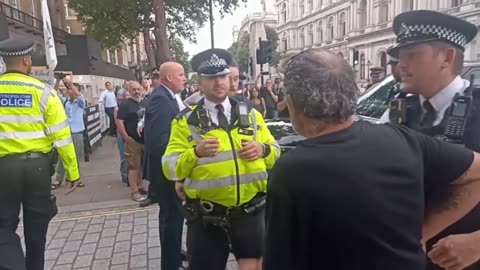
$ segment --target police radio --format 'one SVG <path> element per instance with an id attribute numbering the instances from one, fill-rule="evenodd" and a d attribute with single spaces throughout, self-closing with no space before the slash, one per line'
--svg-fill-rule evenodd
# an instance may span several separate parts
<path id="1" fill-rule="evenodd" d="M 472 73 L 470 80 L 470 86 L 463 92 L 465 93 L 463 96 L 458 93 L 455 94 L 452 104 L 448 110 L 447 122 L 444 134 L 446 140 L 455 143 L 462 143 L 467 122 L 471 110 L 473 99 L 471 91 L 473 87 L 474 80 L 474 76 Z"/>
<path id="2" fill-rule="evenodd" d="M 472 96 L 461 96 L 457 93 L 455 96 L 451 106 L 449 110 L 447 118 L 447 122 L 445 130 L 444 135 L 448 141 L 457 142 L 461 142 L 463 138 L 464 133 L 466 124 L 468 118 L 472 103 Z"/>

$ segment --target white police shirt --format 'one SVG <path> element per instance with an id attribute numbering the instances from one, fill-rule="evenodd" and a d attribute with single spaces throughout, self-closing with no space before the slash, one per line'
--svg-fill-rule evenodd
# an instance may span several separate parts
<path id="1" fill-rule="evenodd" d="M 208 100 L 206 97 L 204 100 L 204 105 L 205 107 L 208 111 L 210 115 L 211 121 L 217 125 L 218 125 L 218 111 L 215 107 L 217 104 Z M 220 104 L 222 104 L 224 109 L 224 113 L 230 125 L 231 121 L 231 112 L 232 106 L 228 97 Z"/>
<path id="2" fill-rule="evenodd" d="M 435 110 L 436 114 L 436 118 L 433 124 L 435 126 L 439 124 L 442 120 L 446 111 L 450 105 L 456 93 L 462 93 L 465 89 L 469 87 L 470 83 L 469 81 L 463 79 L 458 75 L 452 82 L 443 89 L 429 99 L 428 99 L 431 104 Z M 387 110 L 382 116 L 379 121 L 379 123 L 389 123 L 389 110 Z M 419 100 L 421 105 L 427 99 L 421 95 L 419 95 Z"/>

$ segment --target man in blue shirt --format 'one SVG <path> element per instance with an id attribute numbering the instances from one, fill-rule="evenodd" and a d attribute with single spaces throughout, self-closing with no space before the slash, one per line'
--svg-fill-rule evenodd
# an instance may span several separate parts
<path id="1" fill-rule="evenodd" d="M 71 128 L 72 138 L 74 144 L 78 163 L 84 156 L 84 142 L 83 131 L 85 130 L 84 119 L 84 112 L 86 105 L 86 100 L 80 92 L 79 90 L 80 86 L 77 84 L 72 84 L 71 82 L 64 80 L 64 82 L 66 89 L 63 95 L 59 95 L 64 105 L 70 127 Z M 59 160 L 56 169 L 56 181 L 52 183 L 52 190 L 59 187 L 65 178 L 65 170 L 61 160 Z M 83 188 L 84 184 L 80 182 L 78 186 Z"/>

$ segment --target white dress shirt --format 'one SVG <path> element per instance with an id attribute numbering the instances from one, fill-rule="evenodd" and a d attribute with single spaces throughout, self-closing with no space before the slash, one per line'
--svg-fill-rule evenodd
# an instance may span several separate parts
<path id="1" fill-rule="evenodd" d="M 439 92 L 430 98 L 429 101 L 435 110 L 436 114 L 436 118 L 433 124 L 435 126 L 439 124 L 442 120 L 446 111 L 451 104 L 454 97 L 456 93 L 461 93 L 470 85 L 470 81 L 464 80 L 458 75 L 452 82 Z M 421 106 L 426 99 L 426 98 L 420 95 L 419 96 Z"/>
<path id="2" fill-rule="evenodd" d="M 116 97 L 114 91 L 106 90 L 104 90 L 101 94 L 99 98 L 99 102 L 102 102 L 105 108 L 114 108 L 118 106 Z"/>
<path id="3" fill-rule="evenodd" d="M 214 107 L 218 104 L 210 101 L 205 97 L 204 101 L 204 105 L 205 107 L 208 111 L 210 115 L 211 121 L 217 125 L 218 125 L 218 110 Z M 232 106 L 228 97 L 220 104 L 222 104 L 224 109 L 224 113 L 230 125 L 231 119 L 231 112 Z"/>
<path id="4" fill-rule="evenodd" d="M 460 76 L 457 76 L 452 82 L 439 92 L 428 100 L 432 105 L 435 110 L 436 114 L 436 118 L 433 124 L 435 126 L 439 124 L 442 120 L 446 111 L 450 105 L 456 93 L 462 93 L 470 84 L 470 82 L 461 78 Z M 379 123 L 385 123 L 389 122 L 389 110 L 387 110 L 382 116 L 379 121 Z M 427 99 L 419 94 L 420 103 L 424 112 L 423 102 Z"/>

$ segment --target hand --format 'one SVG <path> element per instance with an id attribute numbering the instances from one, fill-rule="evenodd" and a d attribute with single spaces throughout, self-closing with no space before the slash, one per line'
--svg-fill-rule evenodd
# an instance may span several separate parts
<path id="1" fill-rule="evenodd" d="M 67 192 L 66 190 L 65 195 L 68 195 L 73 192 L 77 189 L 78 185 L 80 179 L 73 181 L 67 181 Z"/>
<path id="2" fill-rule="evenodd" d="M 428 253 L 428 257 L 432 260 L 432 262 L 447 270 L 461 270 L 480 260 L 480 244 L 477 237 L 475 237 L 471 234 L 460 234 L 456 235 L 452 235 L 440 240 L 434 245 L 432 250 Z"/>
<path id="3" fill-rule="evenodd" d="M 249 161 L 253 161 L 262 157 L 264 153 L 263 147 L 260 143 L 251 141 L 253 142 L 249 142 L 243 143 L 242 142 L 243 148 L 238 151 L 239 156 L 244 159 Z"/>
<path id="4" fill-rule="evenodd" d="M 178 196 L 183 202 L 184 200 L 185 202 L 186 198 L 184 190 L 184 183 L 182 182 L 176 182 L 175 185 L 175 189 Z"/>
<path id="5" fill-rule="evenodd" d="M 142 137 L 143 127 L 142 126 L 138 126 L 137 129 L 137 133 L 139 137 Z"/>
<path id="6" fill-rule="evenodd" d="M 206 138 L 201 141 L 195 148 L 195 153 L 196 153 L 198 157 L 212 157 L 216 155 L 219 149 L 219 143 L 217 138 Z"/>

